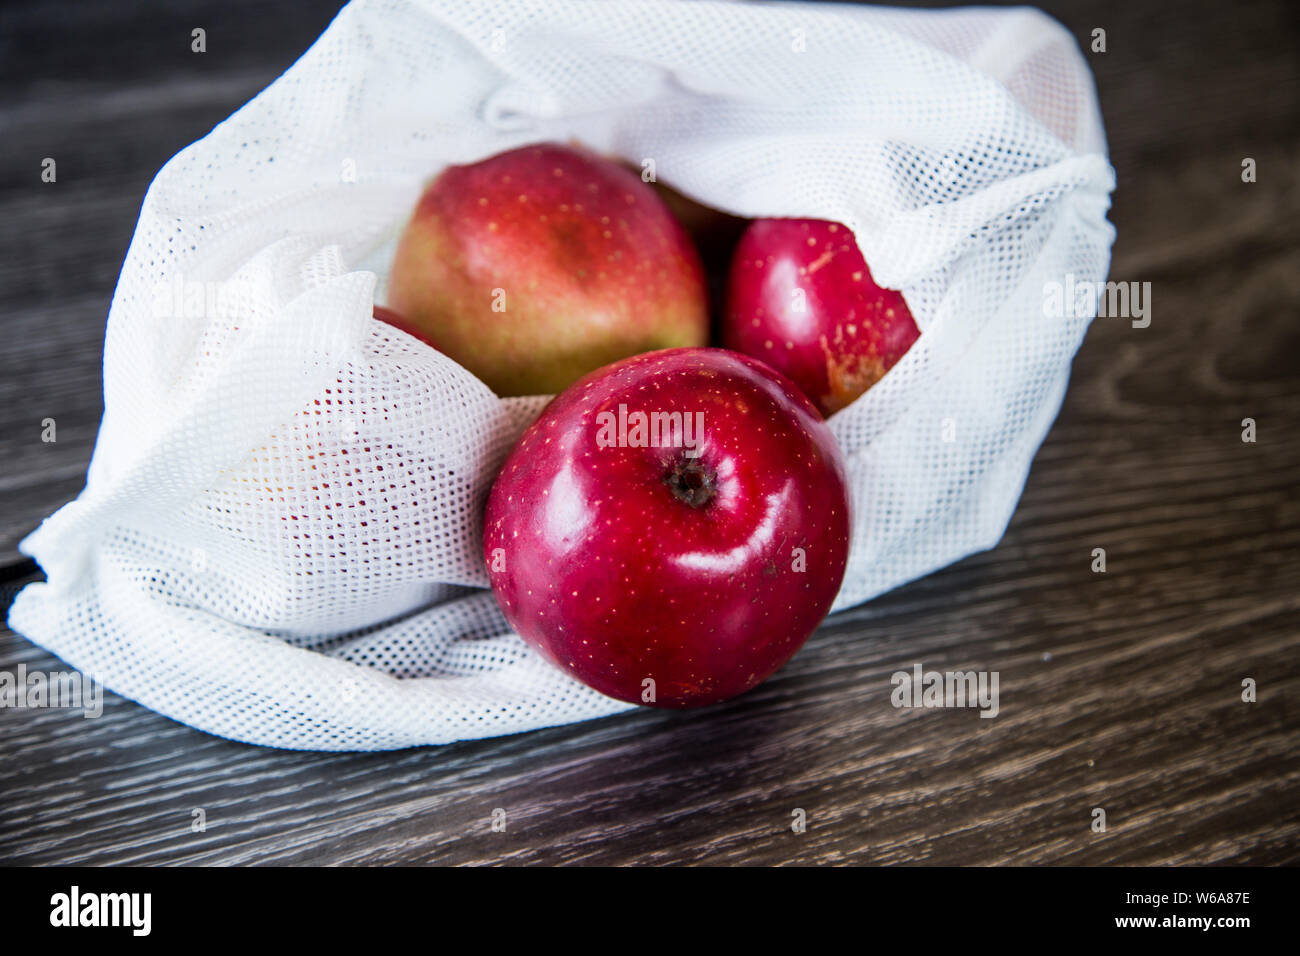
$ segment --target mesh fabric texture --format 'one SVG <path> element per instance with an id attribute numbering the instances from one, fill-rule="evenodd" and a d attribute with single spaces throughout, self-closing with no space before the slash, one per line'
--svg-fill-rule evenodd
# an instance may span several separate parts
<path id="1" fill-rule="evenodd" d="M 1114 231 L 1105 219 L 1113 182 L 1091 75 L 1072 35 L 1032 9 L 934 11 L 636 0 L 495 3 L 359 0 L 344 9 L 312 48 L 268 89 L 166 165 L 149 188 L 109 313 L 104 364 L 105 412 L 85 490 L 23 542 L 49 579 L 24 589 L 11 609 L 10 626 L 128 698 L 214 734 L 265 745 L 322 750 L 382 749 L 496 736 L 625 710 L 545 663 L 509 631 L 489 590 L 480 552 L 482 506 L 500 460 L 546 399 L 499 399 L 457 363 L 371 318 L 397 238 L 423 186 L 439 169 L 535 141 L 575 139 L 636 164 L 653 157 L 658 178 L 700 201 L 741 216 L 816 217 L 848 223 L 880 284 L 902 290 L 924 334 L 873 390 L 830 420 L 848 462 L 855 517 L 850 564 L 834 609 L 846 608 L 997 542 L 1016 504 L 1033 455 L 1056 414 L 1089 316 L 1045 316 L 1045 283 L 1104 280 Z"/>

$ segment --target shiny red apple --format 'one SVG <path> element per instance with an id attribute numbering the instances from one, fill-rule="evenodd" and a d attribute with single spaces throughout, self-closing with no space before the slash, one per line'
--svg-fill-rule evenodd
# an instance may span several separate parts
<path id="1" fill-rule="evenodd" d="M 723 334 L 725 346 L 759 358 L 791 378 L 827 417 L 848 405 L 873 385 L 896 364 L 920 334 L 901 293 L 876 284 L 848 227 L 823 220 L 764 219 L 753 222 L 739 240 L 730 268 Z"/>
<path id="2" fill-rule="evenodd" d="M 825 616 L 839 590 L 848 557 L 850 516 L 843 461 L 832 435 L 816 410 L 789 380 L 752 358 L 721 349 L 674 349 L 638 355 L 587 375 L 551 402 L 510 453 L 491 491 L 485 517 L 485 557 L 494 592 L 509 622 L 524 639 L 561 668 L 604 694 L 625 701 L 680 708 L 712 703 L 742 693 L 770 676 L 794 654 Z"/>
<path id="3" fill-rule="evenodd" d="M 706 344 L 708 333 L 706 288 L 699 257 L 688 235 L 652 188 L 622 166 L 580 148 L 543 143 L 514 150 L 469 165 L 448 167 L 428 186 L 400 240 L 389 278 L 389 304 L 450 356 L 502 395 L 546 394 L 560 391 L 584 374 L 617 359 L 655 349 Z"/>
<path id="4" fill-rule="evenodd" d="M 425 330 L 412 324 L 401 315 L 391 309 L 375 305 L 373 309 L 373 317 L 393 327 L 414 337 L 428 345 L 436 349 L 437 347 Z"/>

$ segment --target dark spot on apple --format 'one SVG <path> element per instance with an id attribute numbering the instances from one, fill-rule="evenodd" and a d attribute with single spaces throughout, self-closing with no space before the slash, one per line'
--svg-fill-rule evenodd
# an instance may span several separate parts
<path id="1" fill-rule="evenodd" d="M 557 219 L 551 221 L 549 230 L 552 254 L 557 265 L 567 272 L 584 271 L 583 267 L 591 260 L 591 248 L 585 234 L 585 227 L 579 222 L 566 219 Z"/>
<path id="2" fill-rule="evenodd" d="M 696 459 L 686 458 L 677 460 L 665 478 L 666 483 L 675 496 L 680 500 L 694 508 L 701 508 L 714 497 L 716 490 L 716 473 Z"/>

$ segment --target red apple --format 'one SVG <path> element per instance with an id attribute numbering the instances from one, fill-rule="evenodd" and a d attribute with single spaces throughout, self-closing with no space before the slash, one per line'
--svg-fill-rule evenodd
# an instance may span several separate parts
<path id="1" fill-rule="evenodd" d="M 616 163 L 581 149 L 546 143 L 509 151 L 471 165 L 449 167 L 428 187 L 399 242 L 390 277 L 389 304 L 501 396 L 559 392 L 581 375 L 620 358 L 654 349 L 705 344 L 708 334 L 706 294 L 700 259 L 689 238 L 653 189 Z"/>
<path id="2" fill-rule="evenodd" d="M 794 384 L 759 361 L 727 350 L 687 348 L 638 355 L 589 374 L 551 402 L 510 453 L 491 492 L 486 510 L 485 556 L 494 592 L 509 622 L 523 638 L 558 666 L 609 697 L 664 707 L 691 707 L 741 694 L 765 679 L 790 659 L 825 616 L 842 582 L 849 545 L 849 505 L 842 457 L 826 424 Z"/>
<path id="3" fill-rule="evenodd" d="M 819 220 L 757 219 L 741 237 L 732 260 L 723 328 L 725 346 L 762 359 L 793 380 L 827 417 L 846 406 L 875 384 L 904 354 L 920 334 L 901 293 L 876 285 L 850 230 L 841 224 Z"/>
<path id="4" fill-rule="evenodd" d="M 391 309 L 375 305 L 373 309 L 373 317 L 418 339 L 433 348 L 437 348 L 436 344 L 431 340 L 425 330 L 412 324 L 401 315 Z"/>

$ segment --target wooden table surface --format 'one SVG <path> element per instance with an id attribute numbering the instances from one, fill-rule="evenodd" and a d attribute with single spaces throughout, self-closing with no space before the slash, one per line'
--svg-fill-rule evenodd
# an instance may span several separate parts
<path id="1" fill-rule="evenodd" d="M 1280 863 L 1300 861 L 1300 494 L 1300 379 L 1300 16 L 1287 0 L 1163 5 L 1065 0 L 1049 8 L 1086 45 L 1095 27 L 1107 30 L 1107 53 L 1092 54 L 1118 182 L 1112 218 L 1118 229 L 1111 279 L 1153 283 L 1150 328 L 1111 318 L 1095 321 L 1075 362 L 1070 390 L 1000 546 L 828 620 L 786 670 L 754 693 L 700 714 L 645 712 L 493 740 L 383 754 L 312 754 L 261 749 L 207 736 L 109 693 L 100 720 L 61 710 L 0 710 L 0 863 L 92 863 Z M 19 538 L 80 489 L 101 412 L 102 323 L 146 186 L 158 168 L 285 70 L 327 24 L 338 4 L 244 0 L 135 0 L 129 3 L 5 4 L 0 19 L 0 565 L 5 600 L 34 573 L 14 549 Z M 890 675 L 919 661 L 933 668 L 999 671 L 1002 715 L 982 721 L 970 710 L 898 711 L 889 705 Z M 1 631 L 0 671 L 57 668 L 47 652 Z M 58 184 L 40 183 L 40 161 L 57 156 Z M 207 30 L 208 53 L 190 53 L 192 28 Z M 1090 571 L 1094 547 L 1107 549 L 1107 573 Z M 57 420 L 57 443 L 39 440 L 44 418 Z M 1242 183 L 1244 157 L 1257 160 L 1257 183 Z M 1258 701 L 1241 701 L 1245 677 L 1258 681 Z M 1091 830 L 1094 807 L 1107 810 L 1106 833 Z M 1257 442 L 1242 442 L 1242 419 L 1256 420 Z M 493 809 L 507 810 L 507 832 L 492 831 Z M 791 832 L 794 809 L 807 812 L 807 832 Z M 191 832 L 193 809 L 205 810 L 207 830 Z"/>

